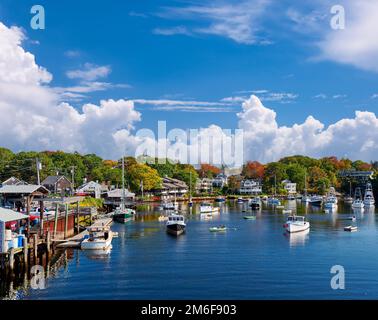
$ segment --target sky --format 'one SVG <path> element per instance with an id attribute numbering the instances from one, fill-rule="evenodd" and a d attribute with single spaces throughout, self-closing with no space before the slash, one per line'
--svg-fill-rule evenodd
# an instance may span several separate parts
<path id="1" fill-rule="evenodd" d="M 376 34 L 378 23 L 378 4 L 375 0 L 356 1 L 348 0 L 338 1 L 345 13 L 345 26 L 341 29 L 331 28 L 331 21 L 336 15 L 330 11 L 336 3 L 328 0 L 300 1 L 249 0 L 177 1 L 38 1 L 45 9 L 45 30 L 34 30 L 31 26 L 33 0 L 2 0 L 0 4 L 0 114 L 0 144 L 15 151 L 28 150 L 57 150 L 97 153 L 105 158 L 118 158 L 120 148 L 132 155 L 142 143 L 153 144 L 155 139 L 144 140 L 137 136 L 137 131 L 146 127 L 156 133 L 158 121 L 166 120 L 168 129 L 179 128 L 183 129 L 204 128 L 203 136 L 213 132 L 222 137 L 222 129 L 244 129 L 244 160 L 274 161 L 286 155 L 301 154 L 317 157 L 334 155 L 369 161 L 378 159 L 378 122 L 376 115 L 378 100 L 378 41 Z M 174 146 L 184 142 L 170 141 L 169 145 Z"/>

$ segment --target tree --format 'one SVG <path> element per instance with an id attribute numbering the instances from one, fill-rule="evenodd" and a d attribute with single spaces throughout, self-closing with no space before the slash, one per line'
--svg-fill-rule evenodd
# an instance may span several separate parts
<path id="1" fill-rule="evenodd" d="M 262 179 L 264 176 L 265 169 L 264 165 L 263 165 L 257 161 L 249 161 L 243 166 L 242 175 L 250 179 Z"/>
<path id="2" fill-rule="evenodd" d="M 211 179 L 221 173 L 221 169 L 212 165 L 208 164 L 201 164 L 200 168 L 198 171 L 200 177 L 203 178 L 209 178 Z"/>
<path id="3" fill-rule="evenodd" d="M 183 181 L 191 188 L 192 192 L 194 192 L 197 180 L 198 180 L 198 174 L 196 170 L 192 165 L 184 164 L 176 164 L 175 169 L 175 171 L 173 175 L 173 178 Z"/>
<path id="4" fill-rule="evenodd" d="M 137 192 L 141 191 L 141 184 L 143 181 L 143 190 L 148 191 L 154 189 L 160 188 L 162 180 L 156 170 L 152 168 L 145 164 L 136 163 L 127 167 L 126 178 L 130 185 L 132 191 Z"/>

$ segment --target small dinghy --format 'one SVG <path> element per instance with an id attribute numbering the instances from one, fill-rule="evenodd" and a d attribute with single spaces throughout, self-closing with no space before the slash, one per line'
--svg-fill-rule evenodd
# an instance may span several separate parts
<path id="1" fill-rule="evenodd" d="M 220 226 L 216 227 L 210 227 L 209 230 L 211 232 L 223 232 L 227 231 L 227 227 L 225 226 Z"/>
<path id="2" fill-rule="evenodd" d="M 292 210 L 288 209 L 289 210 L 283 210 L 282 213 L 285 214 L 292 214 Z"/>
<path id="3" fill-rule="evenodd" d="M 256 216 L 244 216 L 244 219 L 247 220 L 256 220 Z"/>
<path id="4" fill-rule="evenodd" d="M 348 226 L 344 228 L 344 231 L 353 232 L 358 230 L 358 227 L 356 226 Z"/>

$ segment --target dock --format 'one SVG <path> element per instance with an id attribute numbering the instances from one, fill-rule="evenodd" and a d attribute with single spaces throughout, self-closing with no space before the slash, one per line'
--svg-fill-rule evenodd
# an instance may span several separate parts
<path id="1" fill-rule="evenodd" d="M 56 243 L 56 248 L 80 248 L 81 244 L 82 241 L 85 236 L 89 234 L 87 230 L 84 230 L 84 231 L 70 238 L 63 240 L 51 240 Z M 89 227 L 104 227 L 109 226 L 111 225 L 113 220 L 110 218 L 104 218 L 97 220 Z"/>

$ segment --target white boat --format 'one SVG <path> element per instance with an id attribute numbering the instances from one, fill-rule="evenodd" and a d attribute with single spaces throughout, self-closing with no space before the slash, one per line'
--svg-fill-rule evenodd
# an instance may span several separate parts
<path id="1" fill-rule="evenodd" d="M 208 214 L 212 215 L 215 214 L 219 214 L 220 212 L 220 208 L 218 207 L 213 207 L 211 203 L 204 202 L 200 204 L 200 209 L 199 207 L 200 213 L 201 214 Z"/>
<path id="2" fill-rule="evenodd" d="M 176 202 L 165 202 L 162 204 L 162 208 L 165 210 L 172 210 L 177 211 L 178 209 L 178 203 Z"/>
<path id="3" fill-rule="evenodd" d="M 281 205 L 281 204 L 280 200 L 274 197 L 270 198 L 268 198 L 268 204 L 277 206 Z"/>
<path id="4" fill-rule="evenodd" d="M 352 183 L 351 181 L 349 182 L 350 186 L 350 191 L 348 196 L 344 196 L 343 201 L 344 199 L 344 203 L 348 204 L 352 204 L 354 199 L 353 200 L 352 193 Z"/>
<path id="5" fill-rule="evenodd" d="M 373 192 L 371 183 L 369 182 L 368 182 L 365 190 L 364 203 L 365 206 L 374 206 L 375 204 L 375 200 Z"/>
<path id="6" fill-rule="evenodd" d="M 282 213 L 285 214 L 292 214 L 292 210 L 290 209 L 286 209 L 288 210 L 283 210 Z"/>
<path id="7" fill-rule="evenodd" d="M 358 227 L 356 226 L 346 226 L 348 227 L 344 227 L 344 231 L 353 232 L 357 231 L 358 229 Z"/>
<path id="8" fill-rule="evenodd" d="M 363 209 L 365 205 L 364 206 L 364 202 L 362 198 L 361 190 L 358 186 L 355 191 L 355 196 L 354 200 L 352 204 L 352 208 L 357 209 Z"/>
<path id="9" fill-rule="evenodd" d="M 287 232 L 292 233 L 300 232 L 303 231 L 307 230 L 310 228 L 310 224 L 309 222 L 305 220 L 305 217 L 292 215 L 293 216 L 289 216 L 284 226 Z"/>
<path id="10" fill-rule="evenodd" d="M 310 203 L 311 199 L 307 194 L 307 175 L 305 172 L 305 182 L 304 180 L 305 185 L 304 194 L 301 198 L 301 202 L 306 203 L 304 204 Z"/>
<path id="11" fill-rule="evenodd" d="M 321 205 L 323 201 L 323 197 L 321 196 L 315 195 L 310 198 L 310 204 L 314 206 L 321 206 Z"/>
<path id="12" fill-rule="evenodd" d="M 186 230 L 186 226 L 185 219 L 183 215 L 182 215 L 173 214 L 168 217 L 168 220 L 166 224 L 166 229 L 167 233 L 177 236 L 183 234 Z"/>
<path id="13" fill-rule="evenodd" d="M 336 193 L 334 188 L 332 186 L 329 191 L 325 200 L 324 208 L 334 210 L 337 208 L 338 200 L 336 196 Z"/>
<path id="14" fill-rule="evenodd" d="M 101 226 L 102 227 L 91 227 L 87 228 L 88 232 L 89 232 L 89 236 L 84 239 L 81 243 L 81 249 L 86 250 L 105 250 L 111 246 L 112 238 L 113 238 L 113 234 L 109 227 L 105 227 Z"/>
<path id="15" fill-rule="evenodd" d="M 252 209 L 257 210 L 261 208 L 261 199 L 258 197 L 256 197 L 254 198 L 249 201 L 249 205 Z"/>

